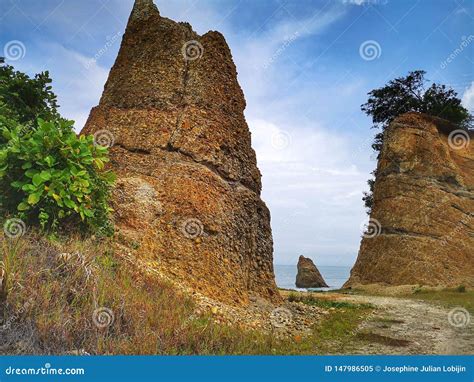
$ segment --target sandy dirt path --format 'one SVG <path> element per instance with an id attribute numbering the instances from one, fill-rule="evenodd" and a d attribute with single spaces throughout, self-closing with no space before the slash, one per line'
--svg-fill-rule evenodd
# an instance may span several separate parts
<path id="1" fill-rule="evenodd" d="M 338 299 L 359 303 L 369 303 L 375 306 L 376 310 L 364 320 L 358 329 L 358 338 L 368 339 L 362 342 L 362 347 L 357 345 L 353 352 L 361 354 L 474 354 L 474 318 L 466 310 L 459 308 L 451 309 L 425 301 L 392 297 L 387 297 L 356 295 L 340 295 Z"/>

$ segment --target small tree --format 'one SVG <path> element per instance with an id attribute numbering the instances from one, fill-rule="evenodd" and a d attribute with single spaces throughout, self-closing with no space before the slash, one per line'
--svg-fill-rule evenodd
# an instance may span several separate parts
<path id="1" fill-rule="evenodd" d="M 17 71 L 11 66 L 4 63 L 4 59 L 0 56 L 0 109 L 1 115 L 14 119 L 19 123 L 26 126 L 36 125 L 37 117 L 47 121 L 60 118 L 57 108 L 58 108 L 56 95 L 52 92 L 51 81 L 48 71 L 37 74 L 32 79 L 24 73 Z"/>
<path id="2" fill-rule="evenodd" d="M 369 97 L 367 102 L 361 106 L 362 111 L 372 117 L 373 127 L 382 130 L 375 135 L 372 148 L 379 153 L 383 144 L 384 131 L 396 117 L 407 112 L 420 112 L 445 119 L 457 125 L 461 128 L 471 128 L 474 117 L 463 106 L 455 91 L 445 86 L 434 83 L 426 89 L 425 71 L 418 70 L 409 73 L 407 76 L 394 79 L 382 88 L 376 89 L 368 93 Z M 373 204 L 373 195 L 374 179 L 368 181 L 370 190 L 363 198 L 369 215 Z M 376 170 L 372 173 L 376 177 Z"/>

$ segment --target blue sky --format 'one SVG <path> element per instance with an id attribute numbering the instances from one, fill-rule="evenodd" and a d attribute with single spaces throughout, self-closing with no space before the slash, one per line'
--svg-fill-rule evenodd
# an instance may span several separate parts
<path id="1" fill-rule="evenodd" d="M 210 30 L 221 30 L 231 48 L 247 102 L 246 114 L 263 179 L 263 197 L 271 209 L 275 244 L 275 264 L 294 264 L 300 254 L 312 257 L 318 265 L 352 265 L 357 254 L 363 223 L 367 220 L 361 199 L 369 175 L 376 165 L 370 146 L 374 132 L 369 119 L 359 110 L 369 91 L 410 70 L 425 69 L 429 79 L 451 85 L 463 99 L 464 105 L 474 111 L 474 2 L 459 0 L 341 0 L 337 1 L 281 0 L 268 1 L 260 0 L 209 1 L 205 0 L 155 0 L 161 15 L 179 21 L 188 21 L 200 35 Z M 91 108 L 97 104 L 109 71 L 115 59 L 133 0 L 0 0 L 0 47 L 9 62 L 17 68 L 31 74 L 44 70 L 50 71 L 63 115 L 76 121 L 76 130 L 81 130 Z"/>

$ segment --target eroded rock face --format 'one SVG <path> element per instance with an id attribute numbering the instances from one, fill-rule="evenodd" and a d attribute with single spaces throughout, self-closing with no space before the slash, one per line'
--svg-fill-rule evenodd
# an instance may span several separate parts
<path id="1" fill-rule="evenodd" d="M 415 113 L 408 113 L 397 118 L 387 130 L 378 166 L 378 174 L 375 185 L 373 210 L 371 217 L 371 229 L 362 240 L 358 258 L 345 287 L 360 284 L 381 283 L 393 285 L 416 284 L 435 286 L 474 286 L 474 152 L 473 135 L 456 129 L 446 121 Z"/>
<path id="2" fill-rule="evenodd" d="M 322 276 L 311 259 L 300 255 L 297 266 L 298 272 L 296 278 L 296 286 L 299 288 L 315 288 L 328 287 Z"/>
<path id="3" fill-rule="evenodd" d="M 117 59 L 111 71 L 99 105 L 92 110 L 83 132 L 95 135 L 100 142 L 114 141 L 111 151 L 112 165 L 119 178 L 114 197 L 115 221 L 124 242 L 137 240 L 135 254 L 158 264 L 163 271 L 183 283 L 205 294 L 225 302 L 245 304 L 251 295 L 273 300 L 279 299 L 274 279 L 272 260 L 273 247 L 269 211 L 260 197 L 261 179 L 244 114 L 245 102 L 243 93 L 237 81 L 237 73 L 229 48 L 221 34 L 214 31 L 198 36 L 187 23 L 178 23 L 162 17 L 151 0 L 137 0 L 134 5 Z"/>

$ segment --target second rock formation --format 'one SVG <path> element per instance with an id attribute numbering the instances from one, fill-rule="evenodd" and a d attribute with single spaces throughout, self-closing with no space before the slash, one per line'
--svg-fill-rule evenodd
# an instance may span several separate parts
<path id="1" fill-rule="evenodd" d="M 397 118 L 385 132 L 383 147 L 380 154 L 374 191 L 374 203 L 368 229 L 363 238 L 357 260 L 345 287 L 361 284 L 413 285 L 418 284 L 443 287 L 474 286 L 474 151 L 473 134 L 457 127 L 444 120 L 417 113 L 407 113 Z"/>

